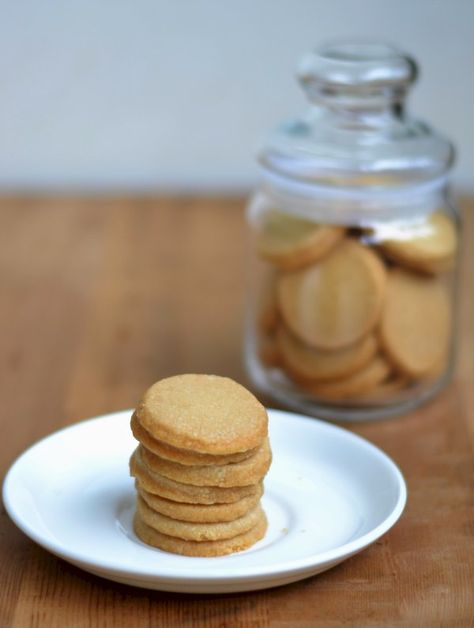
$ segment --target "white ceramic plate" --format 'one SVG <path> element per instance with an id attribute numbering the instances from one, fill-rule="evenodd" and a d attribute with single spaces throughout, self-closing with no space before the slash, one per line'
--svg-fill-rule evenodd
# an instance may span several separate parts
<path id="1" fill-rule="evenodd" d="M 406 501 L 406 487 L 400 471 L 384 453 L 363 439 L 345 430 L 317 420 L 285 412 L 270 410 L 270 438 L 274 456 L 270 472 L 266 478 L 263 505 L 270 523 L 265 538 L 246 551 L 219 558 L 190 558 L 167 553 L 147 546 L 136 538 L 131 524 L 134 507 L 134 484 L 128 473 L 128 458 L 136 443 L 129 429 L 130 410 L 79 423 L 55 433 L 39 442 L 20 456 L 10 469 L 4 482 L 3 497 L 7 511 L 19 528 L 44 548 L 89 572 L 116 581 L 142 587 L 168 591 L 195 593 L 220 593 L 268 588 L 303 579 L 328 569 L 365 548 L 390 529 L 401 515 Z"/>

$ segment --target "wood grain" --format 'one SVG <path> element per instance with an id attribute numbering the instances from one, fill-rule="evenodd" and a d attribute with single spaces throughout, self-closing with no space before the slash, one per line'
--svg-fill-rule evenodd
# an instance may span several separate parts
<path id="1" fill-rule="evenodd" d="M 2 395 L 2 437 L 0 441 L 0 468 L 2 476 L 15 457 L 35 440 L 62 426 L 93 415 L 133 406 L 144 389 L 157 378 L 182 371 L 224 373 L 248 385 L 241 361 L 241 330 L 245 296 L 246 232 L 241 199 L 172 198 L 87 199 L 59 198 L 0 200 L 0 383 Z M 10 521 L 2 507 L 0 518 L 0 626 L 125 627 L 142 626 L 312 626 L 473 626 L 474 538 L 473 476 L 474 416 L 474 289 L 471 271 L 474 265 L 474 201 L 464 201 L 465 236 L 460 317 L 460 352 L 455 380 L 436 401 L 404 417 L 350 428 L 382 447 L 402 468 L 409 486 L 409 502 L 401 522 L 371 548 L 323 575 L 278 589 L 245 594 L 210 596 L 189 596 L 139 590 L 95 578 L 50 555 L 23 536 Z"/>

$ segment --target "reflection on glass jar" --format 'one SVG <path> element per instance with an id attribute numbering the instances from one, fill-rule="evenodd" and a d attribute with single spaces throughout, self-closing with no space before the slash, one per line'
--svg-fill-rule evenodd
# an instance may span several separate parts
<path id="1" fill-rule="evenodd" d="M 422 124 L 405 117 L 402 104 L 406 88 L 416 75 L 414 62 L 393 48 L 345 46 L 328 48 L 306 59 L 303 82 L 316 105 L 304 119 L 284 126 L 262 151 L 263 182 L 249 206 L 254 266 L 250 275 L 251 290 L 246 335 L 246 363 L 255 385 L 286 405 L 321 417 L 353 420 L 388 416 L 411 408 L 434 395 L 448 381 L 453 365 L 455 285 L 459 229 L 457 215 L 447 196 L 446 172 L 452 164 L 453 152 L 450 144 Z"/>

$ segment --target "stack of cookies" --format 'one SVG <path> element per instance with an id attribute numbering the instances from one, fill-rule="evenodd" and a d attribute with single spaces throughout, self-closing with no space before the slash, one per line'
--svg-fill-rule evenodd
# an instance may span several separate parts
<path id="1" fill-rule="evenodd" d="M 384 225 L 380 231 L 332 225 L 321 225 L 274 210 L 266 216 L 257 240 L 258 253 L 270 266 L 259 309 L 260 359 L 265 365 L 282 369 L 301 391 L 324 401 L 378 401 L 390 398 L 418 383 L 429 382 L 442 374 L 448 360 L 451 329 L 451 298 L 443 275 L 453 267 L 457 246 L 455 226 L 447 214 L 435 212 L 413 225 L 412 230 L 399 233 L 395 227 Z"/>
<path id="2" fill-rule="evenodd" d="M 260 502 L 263 491 L 263 479 L 271 463 L 271 452 L 268 437 L 268 417 L 265 409 L 249 391 L 230 379 L 216 376 L 187 374 L 160 380 L 147 390 L 132 417 L 131 428 L 139 443 L 130 460 L 130 470 L 136 481 L 137 507 L 134 523 L 135 534 L 145 543 L 170 552 L 191 556 L 218 556 L 246 549 L 264 536 L 267 524 Z"/>

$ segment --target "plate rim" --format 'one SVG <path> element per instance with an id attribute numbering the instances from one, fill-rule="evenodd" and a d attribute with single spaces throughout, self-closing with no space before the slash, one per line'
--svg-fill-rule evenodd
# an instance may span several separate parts
<path id="1" fill-rule="evenodd" d="M 369 451 L 390 469 L 397 483 L 398 497 L 394 508 L 377 526 L 355 539 L 324 552 L 310 554 L 305 557 L 274 564 L 240 568 L 210 574 L 197 571 L 190 568 L 160 568 L 159 564 L 153 569 L 145 569 L 133 566 L 121 567 L 119 561 L 102 560 L 97 561 L 84 557 L 81 552 L 76 552 L 71 548 L 55 542 L 53 538 L 46 538 L 16 512 L 10 485 L 19 466 L 32 450 L 42 445 L 45 441 L 52 440 L 63 432 L 76 429 L 86 424 L 108 420 L 117 420 L 133 413 L 132 409 L 121 410 L 88 418 L 63 427 L 41 438 L 19 454 L 10 466 L 4 478 L 2 489 L 3 502 L 8 515 L 19 529 L 40 546 L 59 557 L 85 569 L 89 567 L 114 574 L 148 579 L 152 579 L 156 582 L 166 579 L 168 583 L 185 581 L 199 583 L 250 581 L 260 579 L 307 572 L 322 566 L 341 562 L 366 548 L 390 530 L 400 518 L 406 505 L 407 497 L 407 486 L 403 475 L 397 464 L 381 449 L 363 437 L 337 425 L 312 417 L 279 409 L 267 408 L 270 417 L 291 417 L 291 420 L 316 425 L 323 430 L 331 432 L 355 442 Z"/>

